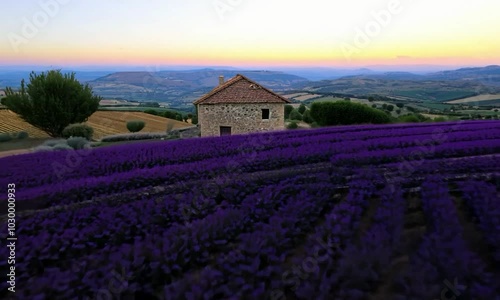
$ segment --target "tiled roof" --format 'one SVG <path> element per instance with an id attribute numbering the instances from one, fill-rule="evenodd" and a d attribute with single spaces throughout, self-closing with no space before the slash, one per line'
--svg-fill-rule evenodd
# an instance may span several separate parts
<path id="1" fill-rule="evenodd" d="M 215 88 L 210 92 L 194 102 L 195 105 L 200 104 L 220 104 L 229 103 L 233 104 L 238 103 L 290 103 L 291 101 L 258 84 L 242 75 L 237 75 L 221 85 Z"/>

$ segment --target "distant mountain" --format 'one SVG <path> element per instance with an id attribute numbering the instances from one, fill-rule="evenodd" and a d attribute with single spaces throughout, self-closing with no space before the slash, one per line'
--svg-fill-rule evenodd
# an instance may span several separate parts
<path id="1" fill-rule="evenodd" d="M 333 80 L 325 80 L 301 84 L 300 89 L 314 93 L 321 93 L 325 94 L 332 93 L 360 96 L 375 94 L 410 101 L 422 101 L 443 102 L 481 94 L 495 94 L 500 93 L 500 66 L 490 66 L 481 68 L 466 68 L 455 70 L 432 73 L 421 75 L 405 72 L 390 72 L 379 74 L 370 74 L 364 75 L 348 76 Z"/>
<path id="2" fill-rule="evenodd" d="M 217 70 L 211 69 L 203 69 L 184 71 L 135 72 L 117 72 L 101 77 L 89 82 L 95 92 L 105 98 L 110 98 L 143 101 L 154 101 L 168 103 L 172 106 L 179 107 L 192 106 L 192 102 L 218 85 L 219 81 L 219 76 L 224 76 L 225 80 L 232 78 L 237 74 L 242 74 L 264 86 L 278 92 L 290 90 L 296 86 L 303 83 L 308 82 L 308 80 L 298 76 L 276 71 L 257 71 Z"/>
<path id="3" fill-rule="evenodd" d="M 447 71 L 443 71 L 429 74 L 426 76 L 428 79 L 439 80 L 460 80 L 475 81 L 480 82 L 486 85 L 496 86 L 500 86 L 500 66 L 496 65 L 493 65 L 485 67 L 467 68 L 463 68 L 455 70 Z"/>

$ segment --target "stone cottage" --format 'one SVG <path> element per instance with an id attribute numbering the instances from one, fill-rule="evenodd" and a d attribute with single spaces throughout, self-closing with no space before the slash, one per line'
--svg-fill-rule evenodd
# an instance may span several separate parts
<path id="1" fill-rule="evenodd" d="M 194 102 L 197 108 L 198 116 L 198 121 L 200 128 L 202 137 L 207 136 L 217 136 L 255 132 L 279 130 L 284 129 L 284 105 L 290 101 L 240 74 L 225 82 L 223 76 L 219 76 L 219 85 L 210 92 Z"/>

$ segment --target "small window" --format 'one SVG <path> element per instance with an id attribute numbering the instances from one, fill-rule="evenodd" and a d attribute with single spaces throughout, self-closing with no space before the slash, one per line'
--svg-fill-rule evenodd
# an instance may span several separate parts
<path id="1" fill-rule="evenodd" d="M 229 135 L 231 135 L 231 127 L 229 126 L 220 126 L 220 136 Z"/>
<path id="2" fill-rule="evenodd" d="M 269 119 L 270 115 L 270 113 L 269 109 L 262 109 L 262 119 Z"/>

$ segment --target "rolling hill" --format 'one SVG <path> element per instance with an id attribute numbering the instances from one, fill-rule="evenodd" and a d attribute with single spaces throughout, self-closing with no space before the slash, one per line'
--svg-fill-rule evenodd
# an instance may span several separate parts
<path id="1" fill-rule="evenodd" d="M 307 79 L 301 77 L 280 72 L 270 71 L 243 71 L 227 70 L 201 69 L 200 70 L 184 71 L 135 72 L 116 72 L 89 82 L 95 92 L 105 98 L 110 98 L 140 101 L 154 101 L 168 103 L 171 107 L 182 108 L 188 107 L 192 108 L 192 102 L 218 85 L 219 76 L 224 76 L 226 80 L 230 79 L 239 73 L 246 76 L 275 91 L 283 91 L 292 89 L 297 84 L 307 82 Z"/>
<path id="2" fill-rule="evenodd" d="M 165 132 L 168 126 L 172 126 L 172 130 L 191 126 L 191 124 L 148 114 L 141 112 L 98 111 L 88 118 L 90 119 L 85 123 L 94 128 L 94 139 L 98 140 L 105 136 L 123 133 L 128 133 L 126 126 L 126 121 L 133 120 L 144 120 L 147 126 L 140 132 Z M 45 138 L 49 137 L 45 132 L 31 125 L 23 120 L 16 114 L 8 110 L 0 110 L 0 118 L 2 121 L 0 124 L 0 132 L 14 132 L 25 131 L 29 133 L 30 137 Z"/>

